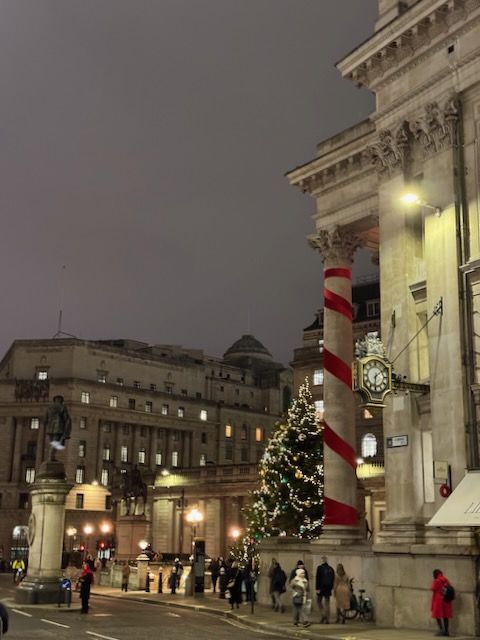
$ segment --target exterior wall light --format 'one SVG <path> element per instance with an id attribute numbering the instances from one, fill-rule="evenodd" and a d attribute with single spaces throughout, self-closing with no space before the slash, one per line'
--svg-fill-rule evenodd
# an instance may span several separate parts
<path id="1" fill-rule="evenodd" d="M 436 216 L 438 217 L 441 215 L 442 209 L 439 207 L 431 204 L 422 199 L 416 194 L 412 192 L 408 192 L 401 197 L 402 202 L 407 205 L 411 206 L 415 205 L 427 208 L 434 211 Z"/>

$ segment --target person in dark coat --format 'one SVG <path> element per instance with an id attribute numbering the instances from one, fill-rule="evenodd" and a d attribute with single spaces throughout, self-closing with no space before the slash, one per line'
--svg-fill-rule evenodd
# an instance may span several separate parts
<path id="1" fill-rule="evenodd" d="M 298 560 L 294 569 L 291 571 L 289 581 L 290 583 L 296 575 L 296 571 L 299 567 L 305 571 L 305 577 L 308 581 L 309 580 L 309 576 L 304 564 L 303 560 Z"/>
<path id="2" fill-rule="evenodd" d="M 176 594 L 177 584 L 178 586 L 178 581 L 177 570 L 175 566 L 173 566 L 170 573 L 168 580 L 168 587 L 170 588 L 171 592 L 172 595 Z"/>
<path id="3" fill-rule="evenodd" d="M 444 590 L 446 586 L 450 584 L 448 580 L 438 568 L 433 571 L 433 581 L 431 587 L 432 593 L 431 612 L 432 618 L 436 619 L 439 630 L 436 634 L 438 636 L 449 636 L 449 620 L 452 618 L 453 612 L 452 602 L 446 602 L 444 599 Z"/>
<path id="4" fill-rule="evenodd" d="M 216 593 L 216 587 L 219 576 L 220 568 L 220 558 L 215 558 L 217 559 L 213 559 L 210 565 L 210 568 L 212 584 L 213 593 Z"/>
<path id="5" fill-rule="evenodd" d="M 79 578 L 80 586 L 80 597 L 82 605 L 81 614 L 88 614 L 89 608 L 89 602 L 91 587 L 94 579 L 94 575 L 88 563 L 84 561 L 83 566 L 83 571 Z"/>
<path id="6" fill-rule="evenodd" d="M 258 574 L 258 570 L 254 559 L 249 559 L 249 560 L 243 572 L 243 579 L 245 583 L 246 600 L 247 602 L 256 601 L 256 597 L 255 586 L 257 580 Z"/>
<path id="7" fill-rule="evenodd" d="M 274 603 L 274 611 L 279 611 L 284 612 L 286 608 L 282 605 L 281 598 L 282 594 L 286 592 L 286 583 L 287 577 L 285 573 L 282 569 L 279 563 L 275 560 L 269 571 L 270 583 L 270 590 Z"/>
<path id="8" fill-rule="evenodd" d="M 235 604 L 237 609 L 242 602 L 242 589 L 243 575 L 236 561 L 234 561 L 228 573 L 228 582 L 227 587 L 230 594 L 229 598 L 229 602 L 233 610 Z"/>
<path id="9" fill-rule="evenodd" d="M 227 568 L 224 562 L 220 564 L 219 575 L 219 589 L 220 591 L 219 596 L 221 599 L 225 599 L 226 595 L 228 580 L 228 575 Z"/>
<path id="10" fill-rule="evenodd" d="M 330 599 L 334 585 L 335 579 L 335 571 L 328 563 L 327 556 L 322 556 L 322 563 L 317 567 L 316 576 L 316 589 L 317 599 L 321 617 L 320 622 L 322 624 L 329 624 L 330 618 Z"/>

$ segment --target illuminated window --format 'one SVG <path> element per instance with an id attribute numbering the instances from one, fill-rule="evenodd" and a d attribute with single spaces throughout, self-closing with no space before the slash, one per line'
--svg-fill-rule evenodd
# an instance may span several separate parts
<path id="1" fill-rule="evenodd" d="M 366 419 L 373 419 L 373 415 L 368 409 L 364 409 L 363 412 L 363 418 Z"/>
<path id="2" fill-rule="evenodd" d="M 256 442 L 262 442 L 263 440 L 263 428 L 261 427 L 256 427 L 255 432 L 255 438 Z"/>
<path id="3" fill-rule="evenodd" d="M 161 451 L 157 451 L 155 457 L 155 462 L 156 466 L 161 466 L 162 464 L 162 453 Z"/>
<path id="4" fill-rule="evenodd" d="M 80 441 L 78 447 L 78 457 L 82 457 L 82 458 L 86 456 L 86 441 Z"/>
<path id="5" fill-rule="evenodd" d="M 75 477 L 75 481 L 78 485 L 79 484 L 83 483 L 85 478 L 85 468 L 82 466 L 77 466 L 76 471 Z"/>
<path id="6" fill-rule="evenodd" d="M 90 393 L 88 392 L 83 391 L 82 393 L 81 391 L 81 402 L 87 404 L 91 403 L 90 402 Z"/>
<path id="7" fill-rule="evenodd" d="M 146 450 L 144 449 L 140 449 L 138 452 L 138 463 L 141 464 L 145 464 L 146 458 Z"/>
<path id="8" fill-rule="evenodd" d="M 362 437 L 361 446 L 362 456 L 363 458 L 374 457 L 377 453 L 377 439 L 374 434 L 369 433 Z"/>
<path id="9" fill-rule="evenodd" d="M 111 459 L 111 449 L 109 445 L 105 445 L 103 448 L 103 453 L 102 457 L 104 461 L 110 461 Z"/>
<path id="10" fill-rule="evenodd" d="M 48 378 L 48 370 L 44 369 L 40 369 L 38 370 L 37 371 L 37 380 L 47 380 Z"/>
<path id="11" fill-rule="evenodd" d="M 145 412 L 151 413 L 153 410 L 153 402 L 151 401 L 146 401 L 145 404 Z"/>
<path id="12" fill-rule="evenodd" d="M 324 415 L 324 401 L 322 400 L 316 400 L 314 403 L 315 409 L 317 416 L 319 419 L 323 419 Z"/>
<path id="13" fill-rule="evenodd" d="M 202 454 L 200 455 L 199 464 L 201 466 L 206 466 L 206 454 Z"/>
<path id="14" fill-rule="evenodd" d="M 120 456 L 121 462 L 128 462 L 128 447 L 124 445 L 121 446 Z"/>
<path id="15" fill-rule="evenodd" d="M 116 382 L 119 386 L 123 386 L 124 384 L 124 379 L 122 378 L 117 378 Z"/>
<path id="16" fill-rule="evenodd" d="M 324 349 L 324 341 L 323 339 L 319 339 L 318 343 L 319 347 L 319 352 L 322 353 L 323 353 Z"/>
<path id="17" fill-rule="evenodd" d="M 172 467 L 178 467 L 179 461 L 179 456 L 178 451 L 173 451 L 172 454 Z"/>
<path id="18" fill-rule="evenodd" d="M 161 414 L 164 415 L 168 415 L 169 411 L 169 405 L 167 404 L 163 404 L 161 410 Z"/>
<path id="19" fill-rule="evenodd" d="M 225 426 L 225 437 L 228 438 L 232 438 L 233 434 L 233 429 L 232 425 L 228 424 L 226 425 Z"/>
<path id="20" fill-rule="evenodd" d="M 30 421 L 30 429 L 34 430 L 38 430 L 39 428 L 39 418 L 37 417 L 32 417 Z"/>
<path id="21" fill-rule="evenodd" d="M 35 479 L 35 468 L 31 467 L 27 467 L 25 471 L 25 482 L 28 483 L 33 483 Z"/>
<path id="22" fill-rule="evenodd" d="M 106 383 L 107 379 L 106 373 L 102 372 L 98 372 L 97 381 L 100 383 Z"/>
<path id="23" fill-rule="evenodd" d="M 178 417 L 179 417 L 183 418 L 185 415 L 185 411 L 184 407 L 178 407 L 177 413 Z"/>
<path id="24" fill-rule="evenodd" d="M 200 418 L 202 421 L 206 421 L 208 418 L 208 414 L 207 410 L 201 410 L 200 413 Z"/>
<path id="25" fill-rule="evenodd" d="M 115 408 L 118 406 L 118 397 L 116 396 L 111 396 L 110 399 L 110 407 Z"/>
<path id="26" fill-rule="evenodd" d="M 105 486 L 108 486 L 109 482 L 109 473 L 108 469 L 102 469 L 101 474 L 101 484 Z"/>
<path id="27" fill-rule="evenodd" d="M 80 417 L 79 424 L 79 428 L 82 429 L 86 429 L 87 427 L 87 418 L 85 417 Z"/>
<path id="28" fill-rule="evenodd" d="M 313 378 L 313 385 L 323 385 L 324 381 L 324 373 L 323 369 L 318 369 L 314 371 Z"/>

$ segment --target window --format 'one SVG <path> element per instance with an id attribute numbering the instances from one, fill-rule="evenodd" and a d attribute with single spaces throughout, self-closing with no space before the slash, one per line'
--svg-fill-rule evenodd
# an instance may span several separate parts
<path id="1" fill-rule="evenodd" d="M 178 407 L 177 413 L 178 417 L 179 417 L 183 418 L 185 415 L 185 411 L 184 407 Z"/>
<path id="2" fill-rule="evenodd" d="M 105 384 L 107 380 L 107 376 L 105 372 L 98 372 L 97 380 L 100 384 L 101 383 Z"/>
<path id="3" fill-rule="evenodd" d="M 201 410 L 200 413 L 200 420 L 205 421 L 207 421 L 208 417 L 208 413 L 207 410 Z"/>
<path id="4" fill-rule="evenodd" d="M 161 410 L 161 414 L 164 415 L 168 415 L 169 411 L 169 405 L 167 404 L 163 404 Z"/>
<path id="5" fill-rule="evenodd" d="M 144 449 L 140 449 L 138 452 L 138 463 L 141 464 L 145 464 L 146 460 L 146 450 Z"/>
<path id="6" fill-rule="evenodd" d="M 173 391 L 173 386 L 170 384 L 165 384 L 165 389 L 166 393 L 167 393 L 171 394 Z"/>
<path id="7" fill-rule="evenodd" d="M 78 509 L 83 509 L 84 507 L 84 494 L 80 493 L 77 493 L 76 495 L 75 504 L 75 508 Z"/>
<path id="8" fill-rule="evenodd" d="M 106 495 L 105 498 L 105 510 L 111 510 L 112 508 L 112 496 L 110 495 Z"/>
<path id="9" fill-rule="evenodd" d="M 111 423 L 109 422 L 104 422 L 103 425 L 103 432 L 106 433 L 110 433 L 112 429 L 111 427 Z"/>
<path id="10" fill-rule="evenodd" d="M 199 466 L 206 466 L 206 454 L 201 454 L 200 457 L 199 462 Z"/>
<path id="11" fill-rule="evenodd" d="M 101 484 L 104 486 L 108 486 L 109 482 L 109 470 L 107 469 L 102 469 L 101 474 Z"/>
<path id="12" fill-rule="evenodd" d="M 248 450 L 246 447 L 242 447 L 241 452 L 241 462 L 248 462 Z"/>
<path id="13" fill-rule="evenodd" d="M 315 409 L 317 416 L 320 420 L 323 420 L 324 414 L 324 401 L 322 400 L 316 400 L 314 403 Z"/>
<path id="14" fill-rule="evenodd" d="M 124 384 L 124 379 L 120 377 L 119 376 L 116 380 L 117 385 L 123 386 Z"/>
<path id="15" fill-rule="evenodd" d="M 29 508 L 29 494 L 27 493 L 20 493 L 19 496 L 19 509 L 28 510 Z"/>
<path id="16" fill-rule="evenodd" d="M 224 432 L 226 438 L 232 438 L 233 434 L 233 429 L 232 425 L 228 424 L 226 425 L 225 426 Z"/>
<path id="17" fill-rule="evenodd" d="M 162 453 L 161 451 L 157 451 L 155 455 L 155 462 L 156 466 L 161 466 L 162 464 Z"/>
<path id="18" fill-rule="evenodd" d="M 188 393 L 187 389 L 181 389 L 181 394 L 185 396 L 189 395 L 188 394 Z"/>
<path id="19" fill-rule="evenodd" d="M 202 397 L 202 393 L 200 392 L 196 392 L 195 396 L 197 400 L 198 399 L 201 399 Z"/>
<path id="20" fill-rule="evenodd" d="M 91 403 L 90 402 L 90 393 L 85 391 L 81 392 L 81 402 L 87 404 Z"/>
<path id="21" fill-rule="evenodd" d="M 133 387 L 138 389 L 141 388 L 141 384 L 140 381 L 136 380 L 134 380 L 133 383 Z"/>
<path id="22" fill-rule="evenodd" d="M 79 424 L 79 428 L 82 429 L 86 429 L 87 427 L 87 418 L 85 417 L 80 417 Z"/>
<path id="23" fill-rule="evenodd" d="M 86 455 L 86 441 L 83 440 L 79 442 L 78 449 L 78 457 L 80 457 L 84 458 Z"/>
<path id="24" fill-rule="evenodd" d="M 103 450 L 102 459 L 105 461 L 110 461 L 111 459 L 111 450 L 110 445 L 104 445 Z"/>
<path id="25" fill-rule="evenodd" d="M 151 401 L 146 401 L 145 404 L 145 412 L 151 413 L 153 410 L 153 402 Z"/>
<path id="26" fill-rule="evenodd" d="M 363 418 L 366 419 L 373 419 L 373 415 L 368 409 L 364 409 L 363 412 Z"/>
<path id="27" fill-rule="evenodd" d="M 178 467 L 179 456 L 178 451 L 173 451 L 172 454 L 172 467 Z"/>
<path id="28" fill-rule="evenodd" d="M 323 385 L 324 381 L 324 373 L 323 369 L 318 369 L 314 371 L 313 378 L 313 385 Z"/>
<path id="29" fill-rule="evenodd" d="M 48 378 L 48 370 L 46 369 L 39 369 L 38 368 L 36 378 L 37 376 L 37 380 L 47 380 Z"/>
<path id="30" fill-rule="evenodd" d="M 35 468 L 33 467 L 27 467 L 25 471 L 25 482 L 28 483 L 33 483 L 35 479 Z"/>
<path id="31" fill-rule="evenodd" d="M 111 396 L 110 399 L 110 407 L 115 408 L 119 407 L 118 406 L 118 396 Z"/>
<path id="32" fill-rule="evenodd" d="M 85 468 L 82 466 L 77 466 L 76 471 L 75 477 L 75 481 L 78 485 L 79 484 L 83 483 L 85 478 Z"/>
<path id="33" fill-rule="evenodd" d="M 27 456 L 31 458 L 35 458 L 37 449 L 37 445 L 36 441 L 29 441 L 27 444 Z"/>
<path id="34" fill-rule="evenodd" d="M 32 417 L 30 421 L 30 429 L 33 430 L 38 430 L 39 428 L 39 418 L 37 417 Z"/>
<path id="35" fill-rule="evenodd" d="M 180 439 L 180 435 L 178 431 L 173 431 L 172 434 L 172 439 L 174 442 L 178 442 Z"/>
<path id="36" fill-rule="evenodd" d="M 235 390 L 235 395 L 238 396 L 239 396 L 239 390 L 237 387 Z"/>
<path id="37" fill-rule="evenodd" d="M 124 435 L 128 435 L 130 432 L 130 426 L 128 424 L 124 424 L 122 427 L 122 432 Z"/>
<path id="38" fill-rule="evenodd" d="M 319 352 L 322 353 L 323 353 L 324 349 L 324 341 L 323 339 L 319 339 L 318 343 L 319 347 Z"/>
<path id="39" fill-rule="evenodd" d="M 380 314 L 380 301 L 378 300 L 373 300 L 371 301 L 367 301 L 366 309 L 367 317 L 372 317 L 379 316 Z"/>
<path id="40" fill-rule="evenodd" d="M 222 384 L 219 389 L 220 389 L 220 392 L 224 392 L 224 387 Z"/>
<path id="41" fill-rule="evenodd" d="M 141 426 L 140 429 L 140 436 L 142 437 L 146 437 L 147 435 L 147 427 L 145 426 Z"/>
<path id="42" fill-rule="evenodd" d="M 232 461 L 233 459 L 233 448 L 232 444 L 227 444 L 225 447 L 225 459 L 229 461 Z"/>
<path id="43" fill-rule="evenodd" d="M 363 458 L 374 457 L 377 453 L 377 439 L 374 434 L 369 433 L 362 437 L 361 446 L 361 452 Z"/>
<path id="44" fill-rule="evenodd" d="M 153 391 L 157 391 L 157 385 L 155 383 L 151 383 L 149 386 L 150 390 Z"/>
<path id="45" fill-rule="evenodd" d="M 122 444 L 120 454 L 120 458 L 121 462 L 128 462 L 128 447 Z"/>
<path id="46" fill-rule="evenodd" d="M 241 440 L 246 441 L 248 438 L 248 428 L 247 424 L 244 423 L 242 426 L 241 431 Z"/>
<path id="47" fill-rule="evenodd" d="M 257 426 L 255 430 L 255 438 L 256 442 L 262 442 L 263 440 L 263 427 L 259 426 Z"/>
<path id="48" fill-rule="evenodd" d="M 135 399 L 130 398 L 129 400 L 128 398 L 128 409 L 133 410 L 135 409 L 136 403 Z"/>
<path id="49" fill-rule="evenodd" d="M 202 432 L 201 435 L 201 444 L 207 444 L 207 434 L 206 432 Z"/>

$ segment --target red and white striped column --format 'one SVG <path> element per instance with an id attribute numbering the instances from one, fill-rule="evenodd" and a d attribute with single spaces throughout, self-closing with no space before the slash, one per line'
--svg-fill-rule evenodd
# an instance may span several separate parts
<path id="1" fill-rule="evenodd" d="M 360 245 L 360 240 L 355 235 L 335 228 L 331 231 L 320 231 L 318 235 L 311 239 L 311 245 L 320 250 L 324 263 L 324 427 L 324 464 L 325 484 L 324 507 L 324 540 L 341 542 L 355 539 L 358 535 L 358 513 L 356 503 L 355 403 L 353 392 L 351 367 L 353 358 L 352 301 L 352 274 L 351 270 L 354 252 Z"/>

